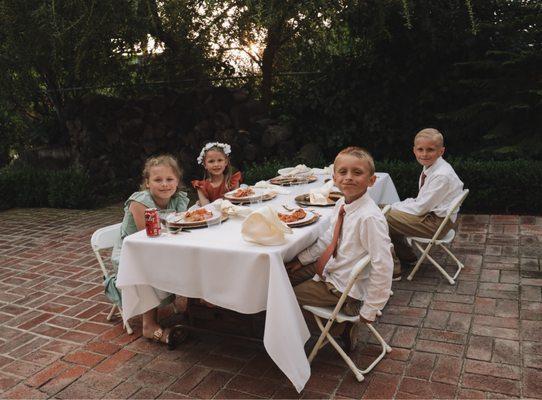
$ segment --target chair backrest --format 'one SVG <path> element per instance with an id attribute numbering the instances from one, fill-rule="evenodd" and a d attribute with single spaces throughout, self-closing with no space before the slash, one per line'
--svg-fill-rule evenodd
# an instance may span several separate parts
<path id="1" fill-rule="evenodd" d="M 98 251 L 100 250 L 114 247 L 116 241 L 120 234 L 121 222 L 113 225 L 107 226 L 99 229 L 94 232 L 91 238 L 91 245 L 94 251 Z"/>
<path id="2" fill-rule="evenodd" d="M 458 210 L 465 199 L 469 193 L 469 189 L 464 189 L 452 202 L 445 217 L 432 239 L 432 241 L 437 240 L 445 226 L 450 219 L 453 214 Z"/>
<path id="3" fill-rule="evenodd" d="M 114 247 L 116 241 L 120 236 L 120 232 L 121 222 L 116 224 L 112 225 L 101 228 L 95 231 L 91 237 L 91 246 L 94 252 L 99 264 L 103 274 L 106 279 L 110 276 L 100 253 L 100 250 L 108 249 Z"/>

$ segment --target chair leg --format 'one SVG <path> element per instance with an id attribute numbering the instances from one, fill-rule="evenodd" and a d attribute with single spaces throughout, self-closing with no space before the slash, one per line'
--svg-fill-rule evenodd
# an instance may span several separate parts
<path id="1" fill-rule="evenodd" d="M 454 254 L 445 246 L 441 244 L 440 246 L 447 252 L 450 257 L 454 260 L 458 267 L 458 269 L 452 278 L 455 280 L 458 276 L 462 269 L 464 268 L 464 264 L 460 262 Z"/>
<path id="2" fill-rule="evenodd" d="M 392 348 L 386 343 L 382 337 L 378 332 L 372 325 L 373 324 L 366 323 L 366 325 L 371 332 L 376 338 L 381 345 L 382 347 L 382 351 L 378 357 L 374 360 L 372 364 L 368 366 L 365 370 L 359 371 L 363 374 L 366 374 L 372 370 L 382 359 L 386 354 L 391 352 Z"/>
<path id="3" fill-rule="evenodd" d="M 126 330 L 129 335 L 133 334 L 133 330 L 127 321 L 126 323 L 125 321 L 124 326 Z"/>
<path id="4" fill-rule="evenodd" d="M 309 357 L 309 362 L 311 362 L 318 351 L 322 346 L 320 345 L 326 337 L 330 344 L 336 349 L 339 354 L 347 364 L 354 374 L 358 382 L 362 382 L 364 379 L 363 373 L 357 367 L 351 359 L 329 333 L 329 329 L 325 329 L 330 327 L 333 321 L 328 320 L 328 322 L 324 328 L 320 318 L 318 316 L 314 315 L 316 321 L 322 333 L 319 338 Z"/>
<path id="5" fill-rule="evenodd" d="M 106 321 L 111 321 L 112 318 L 114 314 L 117 307 L 116 304 L 113 304 L 111 309 L 109 313 L 106 318 L 108 320 Z"/>
<path id="6" fill-rule="evenodd" d="M 326 337 L 331 345 L 336 349 L 339 354 L 347 364 L 354 374 L 359 383 L 364 380 L 364 375 L 370 372 L 384 357 L 388 353 L 392 351 L 392 349 L 384 340 L 375 328 L 370 324 L 366 324 L 367 327 L 376 338 L 382 347 L 382 351 L 379 355 L 366 369 L 362 370 L 359 369 L 352 360 L 335 340 L 328 332 L 324 332 L 329 324 L 329 323 L 324 327 L 319 316 L 314 315 L 316 322 L 322 333 L 313 349 L 309 358 L 309 362 L 311 362 L 318 351 L 322 346 L 323 338 Z"/>
<path id="7" fill-rule="evenodd" d="M 424 250 L 417 242 L 413 241 L 416 246 L 420 251 L 422 253 L 415 266 L 409 275 L 408 274 L 407 280 L 411 281 L 416 273 L 420 267 L 424 259 L 425 259 L 429 252 L 432 246 L 432 243 L 428 244 L 428 245 Z"/>
<path id="8" fill-rule="evenodd" d="M 325 345 L 324 341 L 333 323 L 333 320 L 328 320 L 325 327 L 323 325 L 320 318 L 317 315 L 313 314 L 316 322 L 318 326 L 322 332 L 311 352 L 308 359 L 310 364 L 314 358 L 319 350 Z M 331 337 L 331 335 L 327 338 Z"/>
<path id="9" fill-rule="evenodd" d="M 124 321 L 124 317 L 123 320 L 123 326 L 126 330 L 129 335 L 133 334 L 133 330 L 129 324 L 129 322 L 128 321 Z M 122 310 L 121 308 L 117 306 L 121 315 L 122 317 Z"/>
<path id="10" fill-rule="evenodd" d="M 448 281 L 451 285 L 455 285 L 455 280 L 464 266 L 451 252 L 450 250 L 446 248 L 443 244 L 437 244 L 441 247 L 451 256 L 458 266 L 458 270 L 456 272 L 453 277 L 449 275 L 439 263 L 427 253 L 432 245 L 431 242 L 424 251 L 418 242 L 413 242 L 416 246 L 422 253 L 422 255 L 411 273 L 407 278 L 408 280 L 412 280 L 412 278 L 419 268 L 423 259 L 426 258 L 431 262 Z"/>

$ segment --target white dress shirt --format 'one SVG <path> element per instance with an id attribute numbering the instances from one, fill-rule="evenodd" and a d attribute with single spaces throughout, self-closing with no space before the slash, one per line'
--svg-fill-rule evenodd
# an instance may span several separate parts
<path id="1" fill-rule="evenodd" d="M 419 181 L 419 192 L 417 198 L 408 198 L 402 201 L 392 204 L 393 209 L 414 215 L 421 216 L 432 212 L 441 217 L 445 217 L 454 200 L 461 194 L 463 187 L 463 183 L 459 178 L 450 164 L 440 157 L 429 167 L 423 169 L 422 174 L 426 175 L 425 181 L 423 186 L 421 186 L 421 174 Z M 452 222 L 456 221 L 458 209 L 451 217 Z"/>
<path id="2" fill-rule="evenodd" d="M 366 192 L 362 197 L 349 204 L 345 204 L 344 197 L 337 201 L 329 228 L 325 232 L 314 244 L 299 254 L 298 258 L 304 266 L 317 260 L 331 242 L 340 207 L 344 204 L 345 215 L 342 227 L 342 234 L 337 247 L 336 257 L 331 257 L 324 269 L 323 275 L 326 281 L 333 284 L 337 290 L 344 292 L 347 284 L 352 267 L 368 253 L 372 264 L 364 269 L 349 293 L 350 297 L 364 301 L 359 314 L 365 319 L 373 321 L 376 317 L 376 313 L 384 307 L 390 296 L 393 270 L 393 262 L 391 254 L 391 244 L 386 219 L 379 208 Z M 319 276 L 315 275 L 314 280 L 319 280 Z"/>

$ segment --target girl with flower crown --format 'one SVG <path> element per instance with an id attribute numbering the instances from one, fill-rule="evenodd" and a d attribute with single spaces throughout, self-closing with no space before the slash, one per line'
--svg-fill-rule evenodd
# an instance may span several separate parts
<path id="1" fill-rule="evenodd" d="M 197 160 L 199 164 L 203 166 L 205 171 L 203 180 L 195 180 L 191 182 L 198 194 L 200 207 L 223 197 L 225 193 L 238 188 L 241 180 L 241 172 L 233 173 L 229 157 L 231 150 L 230 144 L 215 142 L 205 144 Z"/>

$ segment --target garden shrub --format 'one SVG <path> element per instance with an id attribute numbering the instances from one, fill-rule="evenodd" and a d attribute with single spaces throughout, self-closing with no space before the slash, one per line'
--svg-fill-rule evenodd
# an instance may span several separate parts
<path id="1" fill-rule="evenodd" d="M 42 207 L 47 205 L 47 176 L 46 171 L 27 167 L 20 167 L 16 168 L 6 167 L 0 171 L 0 188 L 1 192 L 0 209 L 15 207 Z"/>
<path id="2" fill-rule="evenodd" d="M 15 167 L 6 167 L 0 170 L 0 209 L 7 209 L 17 207 L 39 207 L 88 208 L 92 206 L 94 197 L 92 191 L 92 184 L 87 174 L 79 169 L 75 168 L 55 171 L 38 169 L 27 166 L 19 166 Z"/>
<path id="3" fill-rule="evenodd" d="M 93 204 L 92 183 L 87 173 L 77 168 L 72 168 L 65 170 L 51 172 L 49 179 L 48 190 L 48 199 L 50 207 L 59 208 L 90 208 Z"/>

